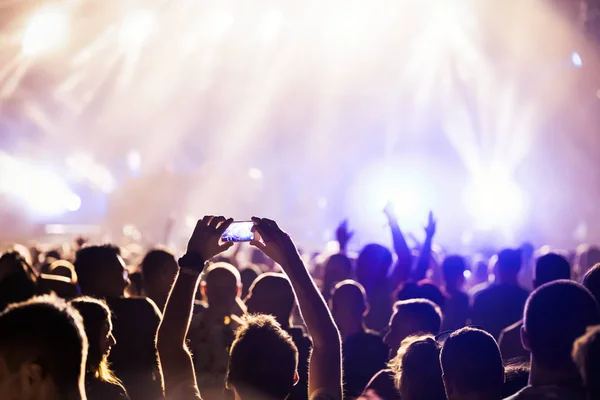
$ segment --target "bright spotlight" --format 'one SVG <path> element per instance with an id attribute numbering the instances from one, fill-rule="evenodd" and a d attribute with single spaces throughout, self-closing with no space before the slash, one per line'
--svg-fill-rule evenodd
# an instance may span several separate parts
<path id="1" fill-rule="evenodd" d="M 467 209 L 474 219 L 475 225 L 482 229 L 503 228 L 509 228 L 515 226 L 523 215 L 524 211 L 524 201 L 522 193 L 515 183 L 507 178 L 487 177 L 484 179 L 479 179 L 466 189 L 464 196 L 464 202 Z"/>
<path id="2" fill-rule="evenodd" d="M 133 48 L 139 47 L 148 37 L 152 32 L 155 26 L 155 16 L 152 12 L 145 10 L 139 11 L 130 15 L 123 21 L 119 35 L 119 40 L 124 47 Z"/>
<path id="3" fill-rule="evenodd" d="M 74 212 L 80 209 L 81 205 L 81 199 L 78 195 L 74 194 L 71 194 L 67 200 L 66 207 L 68 211 Z"/>
<path id="4" fill-rule="evenodd" d="M 583 65 L 583 61 L 579 53 L 577 52 L 573 52 L 571 56 L 571 60 L 574 66 L 578 67 L 576 68 L 581 68 Z"/>
<path id="5" fill-rule="evenodd" d="M 32 56 L 49 52 L 59 47 L 63 44 L 67 34 L 67 17 L 63 11 L 55 8 L 45 8 L 36 12 L 31 18 L 26 27 L 22 41 L 22 50 L 24 54 Z"/>

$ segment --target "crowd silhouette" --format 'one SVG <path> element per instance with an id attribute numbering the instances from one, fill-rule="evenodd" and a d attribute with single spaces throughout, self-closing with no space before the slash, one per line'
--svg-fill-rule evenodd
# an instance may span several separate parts
<path id="1" fill-rule="evenodd" d="M 386 208 L 394 251 L 376 243 L 367 244 L 356 256 L 347 250 L 353 236 L 345 220 L 335 232 L 340 252 L 310 257 L 301 254 L 292 239 L 272 219 L 252 218 L 255 239 L 246 248 L 220 239 L 233 220 L 209 215 L 199 220 L 180 259 L 163 247 L 150 248 L 137 259 L 116 245 L 92 244 L 82 239 L 56 249 L 41 251 L 40 247 L 6 246 L 0 260 L 0 398 L 10 400 L 156 400 L 160 399 L 251 400 L 353 399 L 368 400 L 471 400 L 600 399 L 600 264 L 596 265 L 600 250 L 590 246 L 573 251 L 537 251 L 531 244 L 500 250 L 494 255 L 461 255 L 432 250 L 437 222 L 430 213 L 423 243 L 415 250 L 408 245 L 391 205 Z M 250 252 L 249 263 L 240 262 L 240 252 Z"/>

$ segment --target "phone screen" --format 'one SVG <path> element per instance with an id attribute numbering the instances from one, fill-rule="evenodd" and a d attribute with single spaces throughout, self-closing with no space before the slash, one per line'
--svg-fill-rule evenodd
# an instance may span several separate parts
<path id="1" fill-rule="evenodd" d="M 254 240 L 254 233 L 251 231 L 254 224 L 252 221 L 234 221 L 227 229 L 223 234 L 221 238 L 223 242 L 246 242 Z"/>

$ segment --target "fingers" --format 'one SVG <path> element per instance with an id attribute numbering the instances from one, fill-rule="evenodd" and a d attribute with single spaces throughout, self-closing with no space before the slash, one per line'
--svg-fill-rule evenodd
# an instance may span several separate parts
<path id="1" fill-rule="evenodd" d="M 224 222 L 226 217 L 220 216 L 216 217 L 213 217 L 208 225 L 209 228 L 216 230 L 220 223 Z"/>
<path id="2" fill-rule="evenodd" d="M 255 247 L 264 252 L 266 248 L 265 244 L 258 240 L 254 240 L 249 242 L 250 245 Z"/>
<path id="3" fill-rule="evenodd" d="M 219 226 L 218 227 L 216 233 L 219 233 L 217 234 L 222 235 L 231 224 L 234 220 L 233 218 L 226 219 L 226 221 L 222 216 L 223 220 Z"/>
<path id="4" fill-rule="evenodd" d="M 221 251 L 225 251 L 229 249 L 230 248 L 236 244 L 233 242 L 225 242 L 220 245 L 220 247 Z"/>
<path id="5" fill-rule="evenodd" d="M 205 216 L 200 220 L 199 220 L 197 225 L 203 226 L 207 226 L 210 222 L 213 217 L 211 216 Z"/>

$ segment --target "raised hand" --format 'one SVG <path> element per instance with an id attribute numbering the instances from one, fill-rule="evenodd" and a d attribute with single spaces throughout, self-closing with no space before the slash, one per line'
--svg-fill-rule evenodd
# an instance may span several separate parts
<path id="1" fill-rule="evenodd" d="M 432 237 L 435 235 L 437 222 L 432 212 L 430 210 L 428 217 L 428 223 L 426 227 L 424 228 L 426 233 L 427 237 Z"/>
<path id="2" fill-rule="evenodd" d="M 348 219 L 341 222 L 336 231 L 336 239 L 339 244 L 340 251 L 345 251 L 347 247 L 347 243 L 353 238 L 354 232 L 348 230 Z"/>
<path id="3" fill-rule="evenodd" d="M 217 217 L 213 216 L 206 216 L 201 220 L 199 220 L 189 240 L 187 248 L 187 254 L 199 254 L 206 262 L 210 259 L 233 246 L 234 242 L 221 242 L 221 236 L 233 221 L 233 218 L 227 219 L 222 216 Z"/>
<path id="4" fill-rule="evenodd" d="M 254 223 L 253 231 L 259 234 L 257 238 L 249 243 L 256 247 L 275 262 L 281 265 L 284 269 L 300 259 L 297 249 L 290 236 L 279 228 L 275 221 L 264 218 L 253 217 L 252 220 Z"/>
<path id="5" fill-rule="evenodd" d="M 396 213 L 394 204 L 391 200 L 387 202 L 384 208 L 384 212 L 388 218 L 389 219 L 397 219 L 396 217 Z"/>

